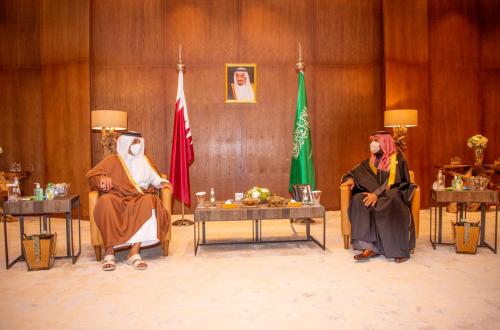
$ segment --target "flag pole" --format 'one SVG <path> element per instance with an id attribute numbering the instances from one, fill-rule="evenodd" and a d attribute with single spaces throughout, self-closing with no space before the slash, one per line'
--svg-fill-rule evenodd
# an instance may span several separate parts
<path id="1" fill-rule="evenodd" d="M 194 224 L 194 222 L 190 220 L 185 218 L 185 206 L 182 200 L 181 203 L 181 219 L 173 222 L 172 225 L 179 226 L 189 226 Z M 182 47 L 179 43 L 178 57 L 178 61 L 176 67 L 176 71 L 179 72 L 184 72 L 185 68 L 185 66 L 182 61 Z"/>

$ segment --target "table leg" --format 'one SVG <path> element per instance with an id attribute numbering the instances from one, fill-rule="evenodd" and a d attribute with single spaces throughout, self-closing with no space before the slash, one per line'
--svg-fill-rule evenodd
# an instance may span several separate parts
<path id="1" fill-rule="evenodd" d="M 19 218 L 20 224 L 20 237 L 21 243 L 24 237 L 24 216 L 20 216 Z"/>
<path id="2" fill-rule="evenodd" d="M 258 238 L 259 242 L 262 242 L 262 230 L 263 226 L 262 223 L 263 225 L 262 219 L 259 219 L 258 222 L 259 233 L 259 237 Z"/>
<path id="3" fill-rule="evenodd" d="M 481 203 L 481 207 L 480 205 L 481 211 L 481 221 L 480 240 L 480 245 L 484 245 L 485 241 L 486 223 L 486 207 L 485 203 Z"/>
<path id="4" fill-rule="evenodd" d="M 80 208 L 80 204 L 78 204 L 77 212 L 78 216 L 78 234 L 79 244 L 79 248 L 77 256 L 77 259 L 81 252 L 81 223 Z M 75 261 L 76 263 L 76 258 Z M 50 222 L 48 223 L 50 224 Z M 49 226 L 50 229 L 50 225 Z"/>
<path id="5" fill-rule="evenodd" d="M 326 212 L 323 217 L 323 250 L 326 250 Z"/>
<path id="6" fill-rule="evenodd" d="M 9 264 L 8 243 L 7 245 L 8 240 L 7 235 L 7 216 L 5 212 L 4 212 L 3 216 L 4 228 L 4 237 L 5 255 L 6 269 L 8 269 Z"/>
<path id="7" fill-rule="evenodd" d="M 442 206 L 440 205 L 439 204 L 439 208 L 438 213 L 439 213 L 438 224 L 438 243 L 442 243 L 442 214 L 443 214 L 442 210 Z"/>
<path id="8" fill-rule="evenodd" d="M 498 219 L 498 209 L 499 203 L 497 202 L 495 209 L 495 240 L 494 238 L 495 243 L 494 248 L 495 246 L 495 255 L 497 252 L 497 243 Z"/>
<path id="9" fill-rule="evenodd" d="M 42 218 L 41 234 L 42 233 L 47 233 L 47 227 L 48 229 L 47 222 L 47 216 L 45 213 Z"/>
<path id="10" fill-rule="evenodd" d="M 71 250 L 70 245 L 71 247 L 70 229 L 70 220 L 71 222 L 70 214 L 72 213 L 66 213 L 66 241 L 67 257 L 71 256 Z"/>
<path id="11" fill-rule="evenodd" d="M 307 240 L 311 240 L 310 229 L 310 223 L 312 223 L 308 220 L 307 222 L 306 220 L 306 238 Z"/>
<path id="12" fill-rule="evenodd" d="M 206 242 L 206 236 L 205 225 L 205 221 L 203 221 L 202 224 L 202 243 L 205 244 Z"/>

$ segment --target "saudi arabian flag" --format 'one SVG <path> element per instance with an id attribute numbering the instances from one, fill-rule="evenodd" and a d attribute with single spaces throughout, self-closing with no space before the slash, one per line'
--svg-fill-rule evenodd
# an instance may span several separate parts
<path id="1" fill-rule="evenodd" d="M 289 191 L 292 191 L 292 185 L 297 184 L 309 184 L 313 191 L 316 187 L 314 165 L 313 161 L 311 136 L 310 127 L 310 120 L 307 105 L 307 101 L 305 87 L 304 75 L 303 71 L 299 71 L 298 90 L 297 104 L 295 121 L 293 135 L 293 145 L 289 187 Z"/>

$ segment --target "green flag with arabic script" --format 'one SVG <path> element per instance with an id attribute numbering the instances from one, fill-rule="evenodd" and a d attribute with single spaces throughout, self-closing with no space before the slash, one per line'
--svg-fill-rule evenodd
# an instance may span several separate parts
<path id="1" fill-rule="evenodd" d="M 312 146 L 310 126 L 310 120 L 307 105 L 307 101 L 305 87 L 304 74 L 302 70 L 297 74 L 299 75 L 298 84 L 298 92 L 296 114 L 293 135 L 293 144 L 290 175 L 289 191 L 292 191 L 292 185 L 297 184 L 309 184 L 312 190 L 316 189 L 315 175 L 312 151 Z"/>

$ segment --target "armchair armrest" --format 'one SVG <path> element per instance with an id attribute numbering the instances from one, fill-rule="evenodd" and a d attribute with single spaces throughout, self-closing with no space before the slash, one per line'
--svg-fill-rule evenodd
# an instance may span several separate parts
<path id="1" fill-rule="evenodd" d="M 99 192 L 95 190 L 93 190 L 89 192 L 89 216 L 90 224 L 91 238 L 91 242 L 93 246 L 101 246 L 102 244 L 102 238 L 100 233 L 95 222 L 94 214 L 94 210 L 98 200 L 99 196 Z"/>
<path id="2" fill-rule="evenodd" d="M 347 186 L 341 186 L 340 188 L 341 202 L 341 227 L 342 233 L 344 236 L 350 236 L 351 231 L 351 227 L 350 220 L 348 215 L 348 211 L 350 202 L 352 196 L 352 192 L 350 188 Z"/>

